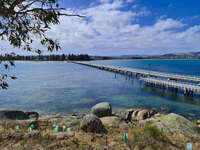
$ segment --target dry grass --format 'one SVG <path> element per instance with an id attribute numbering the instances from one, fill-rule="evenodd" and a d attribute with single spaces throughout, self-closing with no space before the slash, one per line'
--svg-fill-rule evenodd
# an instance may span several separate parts
<path id="1" fill-rule="evenodd" d="M 53 149 L 62 150 L 92 150 L 98 148 L 106 147 L 112 150 L 121 147 L 122 150 L 128 147 L 123 141 L 123 130 L 114 128 L 106 127 L 109 133 L 105 134 L 100 134 L 86 133 L 78 129 L 71 132 L 75 135 L 68 135 L 67 133 L 61 132 L 58 135 L 53 133 L 52 124 L 56 124 L 60 126 L 64 125 L 68 126 L 67 124 L 55 122 L 45 120 L 43 121 L 39 121 L 36 129 L 32 132 L 28 132 L 29 121 L 25 121 L 5 123 L 0 126 L 0 150 L 9 150 L 13 149 L 18 150 L 36 150 L 40 149 L 45 150 L 55 150 Z M 14 129 L 17 124 L 19 126 L 19 130 L 17 133 Z M 61 133 L 61 139 L 59 135 Z M 60 128 L 60 131 L 63 130 Z"/>
<path id="2" fill-rule="evenodd" d="M 172 142 L 171 142 L 166 134 L 162 132 L 153 125 L 151 123 L 147 123 L 144 127 L 140 128 L 134 129 L 131 131 L 130 132 L 130 137 L 128 143 L 132 150 L 136 145 L 141 149 L 144 149 L 146 147 L 150 147 L 155 150 L 162 150 L 168 146 L 172 144 Z"/>
<path id="3" fill-rule="evenodd" d="M 116 128 L 105 126 L 106 130 L 108 131 L 107 134 L 100 134 L 86 133 L 82 131 L 78 128 L 70 133 L 75 133 L 73 134 L 69 134 L 61 132 L 58 134 L 53 134 L 52 124 L 54 123 L 60 126 L 64 125 L 68 126 L 68 123 L 59 123 L 55 121 L 54 122 L 46 120 L 40 120 L 38 123 L 38 128 L 32 132 L 28 132 L 29 121 L 14 122 L 6 123 L 0 125 L 0 150 L 46 150 L 96 150 L 106 148 L 110 150 L 116 150 L 133 149 L 135 145 L 138 145 L 141 149 L 146 147 L 151 146 L 153 150 L 181 150 L 185 147 L 185 142 L 192 140 L 190 139 L 179 138 L 181 136 L 169 136 L 164 133 L 160 131 L 154 126 L 152 124 L 148 124 L 142 128 L 137 127 L 126 129 L 128 128 Z M 129 139 L 128 143 L 123 142 L 123 137 L 124 133 L 129 133 Z M 19 132 L 14 131 L 14 127 L 19 124 Z M 196 141 L 195 148 L 194 150 L 199 150 L 198 145 L 200 142 Z M 175 144 L 172 144 L 171 140 L 175 141 Z"/>

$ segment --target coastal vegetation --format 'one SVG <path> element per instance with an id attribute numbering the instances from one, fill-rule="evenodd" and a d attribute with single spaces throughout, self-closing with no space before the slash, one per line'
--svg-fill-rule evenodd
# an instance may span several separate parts
<path id="1" fill-rule="evenodd" d="M 162 132 L 154 125 L 150 122 L 147 122 L 144 127 L 135 129 L 132 130 L 130 136 L 129 143 L 130 147 L 136 147 L 136 145 L 139 149 L 143 149 L 148 146 L 152 148 L 153 149 L 160 149 L 164 148 L 161 146 L 165 146 L 164 147 L 169 145 L 172 144 L 172 143 L 168 137 L 166 133 Z"/>
<path id="2" fill-rule="evenodd" d="M 5 56 L 0 55 L 0 60 L 2 60 L 7 61 L 5 60 L 14 61 L 19 61 L 17 60 L 24 61 L 59 61 L 72 60 L 81 61 L 85 61 L 94 60 L 87 54 L 81 54 L 77 55 L 73 54 L 65 55 L 66 54 L 57 55 L 51 54 L 53 55 L 35 55 L 29 56 L 31 55 L 26 56 L 16 55 L 3 55 Z"/>
<path id="3" fill-rule="evenodd" d="M 192 143 L 193 147 L 193 150 L 199 150 L 200 146 L 200 139 L 199 137 L 200 133 L 198 128 L 195 124 L 181 116 L 176 114 L 162 114 L 162 112 L 158 113 L 153 110 L 135 108 L 113 112 L 110 104 L 105 102 L 96 105 L 91 108 L 91 112 L 88 114 L 76 114 L 60 115 L 38 116 L 36 112 L 26 112 L 18 111 L 16 116 L 16 110 L 0 110 L 0 114 L 1 118 L 0 123 L 0 149 L 3 150 L 11 149 L 20 150 L 24 150 L 28 149 L 35 150 L 41 149 L 50 150 L 54 149 L 65 150 L 117 150 L 115 149 L 124 150 L 181 150 L 186 149 L 187 143 Z M 129 135 L 125 138 L 124 134 Z M 151 112 L 152 115 L 146 115 Z"/>

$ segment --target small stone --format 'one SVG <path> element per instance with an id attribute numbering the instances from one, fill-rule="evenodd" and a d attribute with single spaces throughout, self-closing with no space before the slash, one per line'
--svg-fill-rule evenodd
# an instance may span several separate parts
<path id="1" fill-rule="evenodd" d="M 162 117 L 165 115 L 161 114 L 157 113 L 159 114 L 155 114 L 154 117 L 159 117 L 157 118 Z"/>
<path id="2" fill-rule="evenodd" d="M 198 126 L 200 124 L 200 120 L 198 120 L 196 122 Z"/>
<path id="3" fill-rule="evenodd" d="M 72 114 L 72 116 L 76 116 L 80 115 L 76 112 Z"/>

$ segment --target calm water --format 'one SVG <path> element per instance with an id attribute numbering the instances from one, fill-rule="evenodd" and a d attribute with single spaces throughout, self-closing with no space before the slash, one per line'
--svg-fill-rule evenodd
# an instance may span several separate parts
<path id="1" fill-rule="evenodd" d="M 172 93 L 152 88 L 147 88 L 136 79 L 132 78 L 127 78 L 121 75 L 95 69 L 80 65 L 63 62 L 16 62 L 16 67 L 11 72 L 17 76 L 19 80 L 9 81 L 10 88 L 6 91 L 0 91 L 0 108 L 11 108 L 27 110 L 34 110 L 49 113 L 55 113 L 59 112 L 63 113 L 82 112 L 88 112 L 91 107 L 98 102 L 107 101 L 111 103 L 114 109 L 129 108 L 133 107 L 156 108 L 160 110 L 161 107 L 169 107 L 169 112 L 173 112 L 181 114 L 191 119 L 200 119 L 200 96 L 193 98 L 184 97 L 183 95 L 176 95 Z M 138 68 L 147 69 L 149 64 L 151 64 L 151 70 L 192 75 L 200 75 L 200 60 L 121 60 L 95 61 L 91 62 L 92 63 Z"/>

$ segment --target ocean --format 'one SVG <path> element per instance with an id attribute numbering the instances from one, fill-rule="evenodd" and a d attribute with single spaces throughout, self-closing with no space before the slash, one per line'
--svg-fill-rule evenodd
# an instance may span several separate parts
<path id="1" fill-rule="evenodd" d="M 45 114 L 63 113 L 88 113 L 91 107 L 97 103 L 105 101 L 111 103 L 113 110 L 128 108 L 141 108 L 156 109 L 160 111 L 164 108 L 168 108 L 167 113 L 174 112 L 182 115 L 190 119 L 200 119 L 200 95 L 196 95 L 195 97 L 187 97 L 182 94 L 176 94 L 156 88 L 147 87 L 135 78 L 129 78 L 122 75 L 96 69 L 81 65 L 64 62 L 15 62 L 16 66 L 9 72 L 19 78 L 16 80 L 8 80 L 9 86 L 8 90 L 0 90 L 0 108 L 6 108 L 38 111 Z M 200 60 L 105 60 L 101 61 L 91 61 L 90 63 L 109 65 L 131 68 L 145 69 L 163 72 L 196 76 L 200 76 Z"/>

